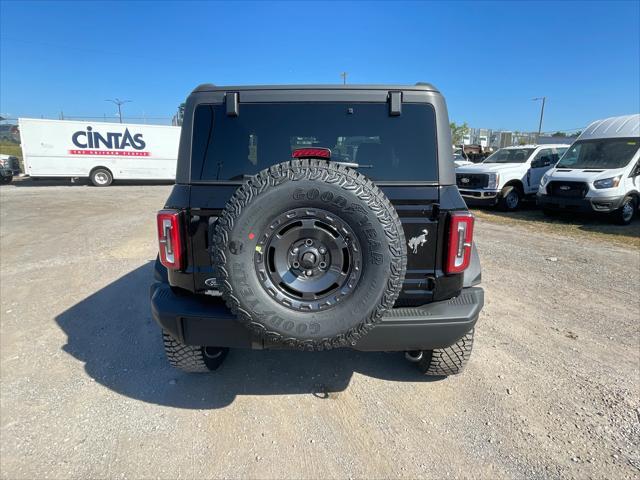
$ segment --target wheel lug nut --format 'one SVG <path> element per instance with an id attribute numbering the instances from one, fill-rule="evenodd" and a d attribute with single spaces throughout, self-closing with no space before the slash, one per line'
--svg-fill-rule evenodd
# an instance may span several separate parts
<path id="1" fill-rule="evenodd" d="M 292 254 L 297 254 L 299 250 L 298 247 L 296 247 L 292 250 Z"/>
<path id="2" fill-rule="evenodd" d="M 320 262 L 319 265 L 320 268 L 322 269 L 326 268 L 326 263 L 324 262 Z"/>
<path id="3" fill-rule="evenodd" d="M 307 276 L 310 276 L 314 273 L 310 270 L 307 270 L 306 273 Z"/>
<path id="4" fill-rule="evenodd" d="M 319 253 L 324 255 L 326 253 L 326 249 L 322 247 L 322 248 L 319 249 Z"/>
<path id="5" fill-rule="evenodd" d="M 293 262 L 293 264 L 292 264 L 294 268 L 299 268 L 300 266 L 301 265 L 297 262 Z"/>
<path id="6" fill-rule="evenodd" d="M 313 245 L 313 240 L 311 239 L 306 239 L 305 241 L 305 245 L 309 246 Z"/>

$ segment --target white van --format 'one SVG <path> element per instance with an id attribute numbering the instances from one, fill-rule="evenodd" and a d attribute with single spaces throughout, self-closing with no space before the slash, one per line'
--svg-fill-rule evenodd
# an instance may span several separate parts
<path id="1" fill-rule="evenodd" d="M 113 180 L 175 180 L 177 154 L 181 127 L 78 121 L 52 120 L 21 118 L 19 122 L 25 170 L 25 174 L 35 178 L 42 177 L 88 177 L 95 186 L 106 186 L 111 184 Z"/>
<path id="2" fill-rule="evenodd" d="M 546 214 L 552 214 L 557 210 L 610 213 L 619 224 L 629 224 L 640 204 L 640 114 L 635 114 L 604 119 L 592 123 L 565 153 L 557 164 L 543 176 L 537 196 L 538 203 Z"/>

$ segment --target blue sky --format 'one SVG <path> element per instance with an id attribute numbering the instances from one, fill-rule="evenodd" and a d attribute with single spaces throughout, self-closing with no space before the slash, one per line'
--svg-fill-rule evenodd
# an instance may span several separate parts
<path id="1" fill-rule="evenodd" d="M 640 2 L 521 2 L 311 3 L 113 2 L 0 2 L 0 112 L 13 115 L 56 118 L 62 109 L 66 115 L 114 115 L 114 107 L 103 100 L 116 97 L 134 100 L 125 106 L 125 115 L 171 116 L 179 104 L 197 84 L 340 83 L 340 71 L 349 71 L 348 83 L 399 83 L 432 82 L 446 95 L 452 121 L 467 121 L 471 126 L 536 131 L 540 106 L 530 98 L 547 95 L 544 131 L 580 128 L 597 118 L 640 111 Z"/>

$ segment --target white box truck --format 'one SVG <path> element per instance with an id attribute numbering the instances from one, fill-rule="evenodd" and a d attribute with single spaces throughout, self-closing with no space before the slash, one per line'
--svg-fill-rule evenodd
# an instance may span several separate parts
<path id="1" fill-rule="evenodd" d="M 87 177 L 95 186 L 108 186 L 115 180 L 175 180 L 177 156 L 181 127 L 78 121 L 54 120 L 20 118 L 19 122 L 25 170 L 26 174 L 34 178 L 45 177 L 66 177 L 70 178 Z"/>

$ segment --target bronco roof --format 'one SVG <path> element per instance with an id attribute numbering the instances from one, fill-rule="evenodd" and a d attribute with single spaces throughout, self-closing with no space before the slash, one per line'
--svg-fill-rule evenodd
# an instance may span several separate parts
<path id="1" fill-rule="evenodd" d="M 347 85 L 341 84 L 328 84 L 280 85 L 264 85 L 242 86 L 219 86 L 212 84 L 202 84 L 195 88 L 192 92 L 227 91 L 266 90 L 406 90 L 411 90 L 439 92 L 437 88 L 428 83 L 419 82 L 413 85 L 401 85 L 391 84 L 373 85 L 351 84 Z"/>

